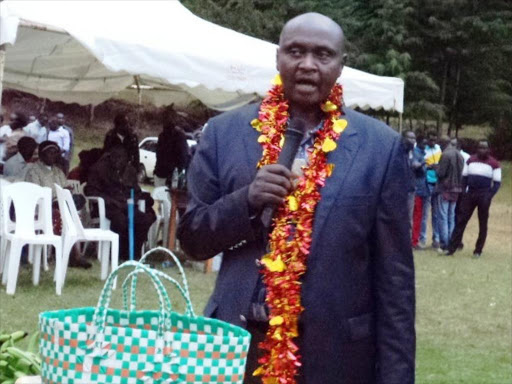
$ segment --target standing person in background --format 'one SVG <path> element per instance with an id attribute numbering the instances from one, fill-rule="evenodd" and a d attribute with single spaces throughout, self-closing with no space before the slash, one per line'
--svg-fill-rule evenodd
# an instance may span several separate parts
<path id="1" fill-rule="evenodd" d="M 437 169 L 442 153 L 440 146 L 436 143 L 437 139 L 437 134 L 432 130 L 428 135 L 428 142 L 425 151 L 426 177 L 430 198 L 424 201 L 424 209 L 420 237 L 420 242 L 422 246 L 426 246 L 427 232 L 428 212 L 431 211 L 432 233 L 432 247 L 439 250 L 440 242 L 438 224 L 438 208 L 437 201 L 438 195 L 435 188 L 438 180 L 437 175 Z"/>
<path id="2" fill-rule="evenodd" d="M 467 224 L 476 208 L 478 209 L 479 232 L 473 255 L 474 259 L 481 256 L 486 239 L 488 226 L 489 211 L 492 199 L 497 192 L 501 184 L 501 171 L 500 164 L 494 157 L 490 156 L 490 150 L 488 140 L 480 140 L 478 146 L 477 153 L 471 156 L 463 172 L 463 193 L 461 197 L 459 213 L 456 218 L 456 224 L 447 251 L 446 255 L 453 255 L 460 245 Z"/>
<path id="3" fill-rule="evenodd" d="M 163 126 L 163 131 L 159 134 L 158 138 L 156 154 L 156 163 L 154 171 L 154 183 L 156 187 L 168 185 L 173 175 L 175 169 L 181 170 L 186 168 L 188 164 L 189 158 L 187 139 L 183 129 L 176 125 L 176 116 L 172 114 L 168 114 L 164 117 Z"/>
<path id="4" fill-rule="evenodd" d="M 0 114 L 0 163 L 4 163 L 5 151 L 5 142 L 12 132 L 12 130 L 9 124 L 3 124 L 4 122 L 4 116 Z M 14 120 L 16 115 L 14 113 L 10 115 L 10 123 Z"/>
<path id="5" fill-rule="evenodd" d="M 69 167 L 66 157 L 66 153 L 69 153 L 70 143 L 70 139 L 69 132 L 61 126 L 57 118 L 52 118 L 49 122 L 49 128 L 47 138 L 48 141 L 51 141 L 56 143 L 60 149 L 61 155 L 57 160 L 56 165 L 60 167 L 63 172 L 67 171 Z"/>
<path id="6" fill-rule="evenodd" d="M 47 124 L 48 126 L 48 116 L 45 114 L 41 114 L 38 119 L 30 123 L 26 126 L 23 129 L 27 135 L 33 138 L 36 142 L 38 144 L 46 140 L 48 133 Z"/>
<path id="7" fill-rule="evenodd" d="M 69 170 L 70 165 L 72 158 L 74 147 L 74 133 L 72 128 L 68 125 L 66 123 L 65 117 L 63 113 L 57 113 L 56 117 L 58 122 L 59 126 L 60 127 L 64 129 L 68 132 L 70 140 L 69 149 L 64 153 L 63 157 L 65 160 L 65 173 L 67 174 Z"/>
<path id="8" fill-rule="evenodd" d="M 37 143 L 33 138 L 28 136 L 23 136 L 18 142 L 18 153 L 5 162 L 4 167 L 4 176 L 16 180 L 25 180 L 25 175 L 33 158 L 34 153 L 37 147 Z"/>
<path id="9" fill-rule="evenodd" d="M 430 192 L 427 184 L 426 175 L 425 155 L 426 155 L 425 149 L 427 144 L 427 139 L 423 136 L 417 136 L 417 144 L 413 152 L 414 160 L 421 165 L 414 170 L 415 182 L 415 197 L 413 217 L 412 242 L 413 249 L 424 249 L 425 245 L 420 242 L 420 234 L 424 215 L 428 215 L 428 211 L 424 210 L 425 201 L 430 199 Z"/>
<path id="10" fill-rule="evenodd" d="M 455 226 L 455 208 L 458 197 L 462 191 L 462 174 L 464 166 L 464 159 L 457 149 L 448 136 L 443 136 L 440 141 L 440 145 L 443 151 L 442 155 L 437 171 L 438 181 L 436 189 L 438 196 L 437 202 L 438 206 L 438 227 L 440 238 L 440 246 L 441 250 L 447 249 L 451 235 Z"/>
<path id="11" fill-rule="evenodd" d="M 414 132 L 409 130 L 410 131 L 404 131 L 402 135 L 403 144 L 405 149 L 410 170 L 410 184 L 408 196 L 408 207 L 411 230 L 411 237 L 412 235 L 412 227 L 414 206 L 415 196 L 415 171 L 421 166 L 421 162 L 417 161 L 414 156 L 414 150 L 416 143 L 416 136 Z"/>
<path id="12" fill-rule="evenodd" d="M 26 135 L 23 129 L 27 124 L 27 118 L 23 113 L 17 112 L 11 117 L 14 117 L 10 124 L 10 127 L 12 130 L 11 134 L 6 138 L 5 145 L 5 152 L 4 161 L 7 161 L 11 157 L 15 155 L 18 151 L 17 145 L 20 139 Z"/>
<path id="13" fill-rule="evenodd" d="M 138 136 L 133 132 L 131 123 L 125 113 L 118 113 L 114 119 L 114 128 L 107 132 L 105 137 L 103 149 L 105 153 L 118 146 L 122 146 L 126 151 L 128 158 L 128 163 L 138 172 L 140 163 L 139 158 Z"/>

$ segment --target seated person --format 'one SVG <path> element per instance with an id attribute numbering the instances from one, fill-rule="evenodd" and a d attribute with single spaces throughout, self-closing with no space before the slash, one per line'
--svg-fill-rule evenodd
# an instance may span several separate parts
<path id="1" fill-rule="evenodd" d="M 149 193 L 142 192 L 136 181 L 136 170 L 130 165 L 126 150 L 121 146 L 117 146 L 106 152 L 89 170 L 87 183 L 85 190 L 86 195 L 102 197 L 105 201 L 106 216 L 111 222 L 111 230 L 119 234 L 119 258 L 125 260 L 129 259 L 128 214 L 127 201 L 130 197 L 130 191 L 133 187 L 135 194 L 135 201 L 145 200 L 145 212 L 138 210 L 136 204 L 134 218 L 135 226 L 134 230 L 135 240 L 134 258 L 139 259 L 143 243 L 147 240 L 148 230 L 157 217 L 152 209 L 153 201 Z"/>
<path id="2" fill-rule="evenodd" d="M 93 148 L 89 150 L 82 150 L 78 155 L 80 161 L 78 166 L 74 167 L 68 174 L 68 179 L 74 180 L 78 180 L 82 184 L 87 182 L 87 176 L 90 168 L 99 160 L 103 153 L 103 150 L 100 148 Z"/>
<path id="3" fill-rule="evenodd" d="M 66 182 L 66 178 L 62 170 L 56 165 L 61 155 L 61 151 L 57 143 L 50 141 L 43 141 L 38 148 L 39 160 L 32 165 L 25 174 L 25 181 L 33 183 L 44 187 L 48 187 L 52 189 L 53 202 L 52 211 L 53 224 L 54 234 L 61 235 L 62 226 L 58 204 L 56 200 L 56 195 L 55 184 L 65 188 Z M 75 246 L 72 251 L 69 262 L 70 267 L 90 268 L 92 265 L 82 257 L 80 257 L 78 248 Z M 85 196 L 73 194 L 73 199 L 78 211 L 85 205 Z"/>
<path id="4" fill-rule="evenodd" d="M 34 153 L 37 147 L 36 141 L 31 137 L 26 136 L 19 139 L 17 145 L 18 149 L 18 153 L 10 158 L 4 165 L 4 176 L 12 180 L 24 180 L 26 173 L 30 167 L 30 164 L 33 158 Z"/>

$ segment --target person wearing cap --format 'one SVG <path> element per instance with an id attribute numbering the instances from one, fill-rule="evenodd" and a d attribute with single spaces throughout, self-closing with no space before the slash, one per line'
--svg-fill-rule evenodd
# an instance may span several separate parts
<path id="1" fill-rule="evenodd" d="M 43 187 L 48 187 L 52 189 L 53 205 L 52 214 L 54 225 L 54 232 L 60 235 L 61 229 L 60 213 L 56 199 L 56 191 L 55 184 L 64 188 L 66 181 L 66 177 L 61 169 L 57 165 L 61 153 L 61 149 L 56 142 L 46 140 L 41 143 L 38 148 L 39 160 L 26 172 L 25 181 L 33 183 Z M 86 260 L 80 256 L 78 251 L 75 246 L 70 254 L 69 267 L 90 268 L 92 265 Z M 81 195 L 72 195 L 77 209 L 81 209 L 85 204 L 85 198 Z"/>

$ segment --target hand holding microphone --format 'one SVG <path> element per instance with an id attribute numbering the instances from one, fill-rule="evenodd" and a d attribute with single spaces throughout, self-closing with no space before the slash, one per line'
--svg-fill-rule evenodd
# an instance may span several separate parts
<path id="1" fill-rule="evenodd" d="M 258 172 L 254 180 L 249 186 L 248 199 L 251 209 L 257 212 L 263 209 L 261 216 L 261 222 L 265 228 L 269 228 L 271 223 L 272 217 L 276 208 L 293 189 L 292 179 L 293 175 L 290 170 L 304 135 L 305 127 L 304 120 L 296 119 L 289 123 L 286 131 L 284 144 L 277 163 L 262 167 Z"/>

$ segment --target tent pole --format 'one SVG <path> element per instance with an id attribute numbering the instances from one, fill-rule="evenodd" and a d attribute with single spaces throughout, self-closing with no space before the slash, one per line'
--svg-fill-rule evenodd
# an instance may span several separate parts
<path id="1" fill-rule="evenodd" d="M 402 133 L 402 113 L 399 113 L 399 133 Z"/>
<path id="2" fill-rule="evenodd" d="M 138 100 L 137 115 L 137 130 L 140 130 L 140 118 L 142 99 L 140 83 L 140 79 L 138 75 L 136 75 L 135 74 L 134 79 L 137 89 Z"/>
<path id="3" fill-rule="evenodd" d="M 1 46 L 0 44 L 0 113 L 1 111 L 2 100 L 3 86 L 3 82 L 4 72 L 6 53 L 6 44 L 2 44 Z"/>

